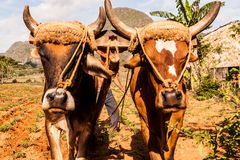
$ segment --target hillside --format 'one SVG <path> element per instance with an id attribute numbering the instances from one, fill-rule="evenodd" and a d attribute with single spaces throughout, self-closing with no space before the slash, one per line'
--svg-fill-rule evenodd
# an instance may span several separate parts
<path id="1" fill-rule="evenodd" d="M 129 26 L 134 27 L 141 27 L 149 23 L 153 22 L 153 21 L 148 15 L 143 12 L 133 9 L 125 7 L 117 7 L 119 8 L 115 8 L 114 10 L 116 14 L 121 21 Z M 113 28 L 107 18 L 107 21 L 103 30 L 108 30 L 113 29 Z"/>
<path id="2" fill-rule="evenodd" d="M 32 50 L 34 46 L 30 44 L 26 41 L 25 42 L 19 41 L 14 43 L 13 43 L 10 48 L 6 51 L 4 55 L 13 59 L 19 62 L 23 62 L 22 63 L 26 61 L 30 56 L 31 50 Z"/>

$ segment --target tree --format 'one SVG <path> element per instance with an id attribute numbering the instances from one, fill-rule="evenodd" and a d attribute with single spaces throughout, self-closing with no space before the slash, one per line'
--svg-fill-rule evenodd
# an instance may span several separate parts
<path id="1" fill-rule="evenodd" d="M 208 12 L 214 3 L 215 2 L 211 2 L 206 4 L 202 7 L 200 9 L 200 0 L 195 0 L 191 5 L 188 0 L 185 0 L 185 3 L 183 2 L 184 0 L 176 0 L 176 6 L 178 13 L 179 14 L 175 15 L 173 13 L 165 11 L 153 11 L 149 13 L 153 16 L 156 16 L 166 18 L 170 20 L 176 21 L 181 23 L 185 25 L 186 26 L 191 26 L 195 24 L 203 18 Z M 222 3 L 222 7 L 224 5 L 223 1 Z"/>
<path id="2" fill-rule="evenodd" d="M 8 77 L 11 73 L 13 73 L 14 66 L 16 68 L 18 64 L 16 61 L 11 58 L 3 56 L 0 56 L 0 77 L 1 75 L 0 80 L 1 82 L 4 77 Z"/>

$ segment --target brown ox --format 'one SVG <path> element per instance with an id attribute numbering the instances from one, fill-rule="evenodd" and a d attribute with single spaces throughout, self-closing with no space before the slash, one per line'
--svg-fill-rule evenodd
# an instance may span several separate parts
<path id="1" fill-rule="evenodd" d="M 217 1 L 213 6 L 209 13 L 199 22 L 195 25 L 188 28 L 177 22 L 169 21 L 164 21 L 154 22 L 141 28 L 134 29 L 121 22 L 115 14 L 111 5 L 110 0 L 105 0 L 105 7 L 108 18 L 117 31 L 128 38 L 131 39 L 129 49 L 134 55 L 125 67 L 133 69 L 132 78 L 130 84 L 130 90 L 135 104 L 140 116 L 141 126 L 141 130 L 145 144 L 147 145 L 150 159 L 155 160 L 161 159 L 166 160 L 174 159 L 174 152 L 178 138 L 178 134 L 183 124 L 184 113 L 187 106 L 187 94 L 185 85 L 182 76 L 187 63 L 197 60 L 197 57 L 191 53 L 191 38 L 200 32 L 210 24 L 215 18 L 219 10 L 221 2 Z"/>
<path id="2" fill-rule="evenodd" d="M 42 105 L 45 115 L 45 127 L 51 151 L 51 158 L 60 160 L 63 159 L 59 140 L 62 130 L 66 132 L 68 147 L 68 159 L 86 159 L 87 153 L 87 146 L 91 135 L 94 129 L 95 124 L 102 108 L 107 91 L 111 81 L 111 76 L 113 72 L 105 68 L 98 59 L 94 58 L 93 53 L 97 46 L 95 40 L 94 35 L 97 35 L 102 29 L 106 20 L 106 16 L 103 8 L 100 8 L 99 18 L 93 23 L 87 27 L 78 22 L 43 23 L 43 24 L 37 22 L 31 17 L 28 6 L 26 6 L 23 13 L 23 18 L 26 25 L 30 32 L 30 43 L 32 43 L 36 46 L 43 65 L 45 78 L 45 86 L 42 101 Z M 105 78 L 99 96 L 98 100 L 96 103 L 97 85 L 95 76 L 100 76 Z"/>

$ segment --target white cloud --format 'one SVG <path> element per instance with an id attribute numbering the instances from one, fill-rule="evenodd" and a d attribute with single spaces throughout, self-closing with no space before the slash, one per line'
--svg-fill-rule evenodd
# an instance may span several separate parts
<path id="1" fill-rule="evenodd" d="M 17 41 L 22 40 L 27 40 L 27 35 L 24 33 L 27 33 L 27 30 L 23 27 L 23 23 L 20 18 L 22 18 L 19 16 L 11 16 L 4 19 L 0 20 L 0 36 L 1 34 L 0 41 L 0 53 L 3 52 L 5 52 L 11 45 L 12 44 Z"/>
<path id="2" fill-rule="evenodd" d="M 100 5 L 97 0 L 80 0 L 82 1 L 76 0 L 70 0 L 66 2 L 65 0 L 45 0 L 37 6 L 31 7 L 31 11 L 33 16 L 42 21 L 55 21 L 62 20 L 60 21 L 67 20 L 76 20 L 85 21 L 85 23 L 90 23 L 90 20 L 95 20 L 93 19 L 97 17 L 98 12 L 97 12 Z M 95 14 L 90 14 L 90 13 L 94 13 Z M 88 17 L 87 19 L 85 18 Z"/>
<path id="3" fill-rule="evenodd" d="M 34 6 L 30 6 L 30 11 L 34 19 L 39 22 L 56 21 L 78 20 L 85 24 L 89 24 L 94 21 L 97 17 L 100 4 L 104 4 L 100 1 L 92 0 L 70 0 L 66 2 L 65 0 L 42 0 L 39 4 Z M 23 5 L 18 7 L 13 10 L 12 9 L 12 13 L 5 17 L 0 19 L 0 36 L 1 34 L 0 41 L 0 53 L 6 51 L 14 42 L 19 41 L 27 41 L 28 39 L 29 32 L 25 26 L 22 17 L 22 12 L 24 7 Z M 12 0 L 7 0 L 9 1 L 5 1 L 6 7 L 12 8 Z"/>

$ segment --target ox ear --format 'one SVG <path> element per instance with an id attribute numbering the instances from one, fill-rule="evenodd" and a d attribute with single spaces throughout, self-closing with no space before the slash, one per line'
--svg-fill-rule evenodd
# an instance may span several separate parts
<path id="1" fill-rule="evenodd" d="M 109 70 L 106 69 L 100 61 L 101 60 L 99 60 L 92 55 L 91 54 L 87 54 L 84 59 L 83 65 L 82 65 L 84 72 L 90 75 L 94 76 L 98 76 L 106 79 L 111 77 L 113 74 L 113 72 Z"/>
<path id="2" fill-rule="evenodd" d="M 125 65 L 124 63 L 124 67 L 130 69 L 132 69 L 141 65 L 141 60 L 142 62 L 141 57 L 139 53 L 137 54 L 136 54 L 132 57 L 131 58 Z"/>
<path id="3" fill-rule="evenodd" d="M 190 54 L 190 58 L 189 62 L 194 62 L 198 60 L 198 55 L 191 52 Z"/>

